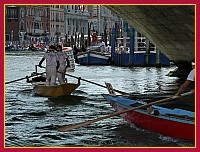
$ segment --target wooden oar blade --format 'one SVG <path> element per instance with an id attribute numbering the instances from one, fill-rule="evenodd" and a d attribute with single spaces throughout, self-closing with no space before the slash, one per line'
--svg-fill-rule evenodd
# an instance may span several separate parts
<path id="1" fill-rule="evenodd" d="M 100 121 L 104 119 L 119 115 L 121 112 L 116 112 L 116 113 L 108 115 L 98 118 L 91 120 L 86 121 L 84 122 L 73 124 L 58 128 L 57 130 L 60 131 L 67 131 L 77 128 L 84 126 L 86 126 L 92 123 L 96 123 L 94 122 Z"/>
<path id="2" fill-rule="evenodd" d="M 62 132 L 71 130 L 82 126 L 85 124 L 86 125 L 85 123 L 78 123 L 76 124 L 66 125 L 66 126 L 58 128 L 57 130 Z"/>
<path id="3" fill-rule="evenodd" d="M 67 131 L 77 128 L 84 126 L 86 126 L 92 123 L 102 120 L 102 118 L 98 118 L 96 119 L 87 121 L 79 123 L 69 125 L 56 129 L 59 131 L 63 131 L 61 132 L 66 131 Z"/>

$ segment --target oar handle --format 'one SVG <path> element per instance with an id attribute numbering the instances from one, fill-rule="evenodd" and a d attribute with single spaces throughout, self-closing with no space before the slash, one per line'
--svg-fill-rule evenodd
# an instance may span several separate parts
<path id="1" fill-rule="evenodd" d="M 102 117 L 87 121 L 75 124 L 64 126 L 60 128 L 56 129 L 59 131 L 67 131 L 80 127 L 85 126 L 98 121 L 112 117 L 125 113 L 129 112 L 130 111 L 136 110 L 144 107 L 154 105 L 152 104 L 157 104 L 159 103 L 168 101 L 178 98 L 189 95 L 194 93 L 194 91 L 191 91 L 186 93 L 179 95 L 181 96 L 174 96 L 163 99 L 156 101 L 146 104 L 140 106 L 125 110 L 114 113 L 106 116 Z"/>

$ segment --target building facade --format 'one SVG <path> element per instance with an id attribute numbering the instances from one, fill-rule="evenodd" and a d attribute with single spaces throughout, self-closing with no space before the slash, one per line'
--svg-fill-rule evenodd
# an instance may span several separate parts
<path id="1" fill-rule="evenodd" d="M 95 32 L 102 36 L 106 31 L 107 35 L 111 34 L 111 30 L 120 19 L 108 9 L 106 7 L 98 5 L 18 5 L 14 6 L 8 5 L 6 8 L 6 15 L 5 19 L 6 23 L 6 29 L 5 33 L 7 42 L 12 42 L 17 44 L 21 46 L 26 46 L 32 44 L 41 43 L 46 45 L 50 42 L 57 43 L 63 43 L 67 42 L 69 38 L 81 37 L 87 35 L 90 33 Z"/>
<path id="2" fill-rule="evenodd" d="M 49 41 L 57 43 L 64 42 L 65 37 L 64 22 L 65 21 L 64 14 L 64 6 L 62 5 L 50 5 L 49 8 Z"/>
<path id="3" fill-rule="evenodd" d="M 17 44 L 19 40 L 19 21 L 20 11 L 19 7 L 13 6 L 6 6 L 5 15 L 5 37 L 6 45 L 8 45 L 10 43 Z"/>
<path id="4" fill-rule="evenodd" d="M 6 42 L 10 42 L 16 45 L 25 46 L 27 46 L 32 43 L 37 43 L 42 42 L 43 44 L 46 40 L 46 37 L 48 28 L 47 25 L 48 21 L 47 6 L 28 5 L 24 6 L 20 6 L 6 6 L 5 28 Z"/>
<path id="5" fill-rule="evenodd" d="M 48 29 L 48 19 L 47 6 L 35 6 L 27 5 L 29 6 L 24 6 L 23 9 L 21 8 L 22 11 L 21 14 L 25 14 L 25 17 L 20 19 L 21 24 L 23 25 L 24 22 L 24 27 L 22 27 L 26 30 L 22 30 L 27 33 L 27 40 L 29 44 L 34 43 L 45 43 L 46 41 L 46 36 Z"/>
<path id="6" fill-rule="evenodd" d="M 115 25 L 115 23 L 119 22 L 120 18 L 115 14 L 107 8 L 105 6 L 101 5 L 91 5 L 93 6 L 88 6 L 88 9 L 90 13 L 91 14 L 89 19 L 88 21 L 90 26 L 90 30 L 98 33 L 98 35 L 102 35 L 102 33 L 104 33 L 105 28 L 107 31 L 111 31 L 111 30 Z"/>
<path id="7" fill-rule="evenodd" d="M 80 33 L 87 34 L 88 30 L 88 19 L 90 15 L 90 14 L 87 9 L 87 6 L 83 5 L 68 5 L 66 6 L 65 7 L 65 31 L 67 35 L 67 37 L 70 37 Z"/>

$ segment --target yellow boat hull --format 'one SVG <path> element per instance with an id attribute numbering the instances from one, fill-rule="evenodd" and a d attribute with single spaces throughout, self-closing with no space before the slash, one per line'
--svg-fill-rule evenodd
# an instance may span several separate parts
<path id="1" fill-rule="evenodd" d="M 77 84 L 73 83 L 64 83 L 66 84 L 62 84 L 53 86 L 48 86 L 40 84 L 35 84 L 34 87 L 33 87 L 37 95 L 47 97 L 56 97 L 60 96 L 69 95 L 76 89 L 78 88 L 80 84 L 78 82 Z"/>

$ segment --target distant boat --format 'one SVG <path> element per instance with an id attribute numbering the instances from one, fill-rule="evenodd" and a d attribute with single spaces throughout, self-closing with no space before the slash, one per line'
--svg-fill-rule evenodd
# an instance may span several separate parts
<path id="1" fill-rule="evenodd" d="M 29 50 L 33 51 L 37 51 L 46 52 L 47 50 L 46 46 L 45 48 L 45 43 L 41 42 L 42 43 L 34 43 L 29 46 Z"/>
<path id="2" fill-rule="evenodd" d="M 167 136 L 189 140 L 195 140 L 195 120 L 194 116 L 195 116 L 194 112 L 189 111 L 176 108 L 174 109 L 163 108 L 163 107 L 153 105 L 152 107 L 145 107 L 135 110 L 130 111 L 121 115 L 125 120 L 139 127 L 162 134 Z M 129 109 L 140 106 L 146 104 L 145 102 L 144 102 L 133 100 L 128 99 L 123 97 L 107 95 L 103 95 L 104 98 L 109 101 L 116 111 L 120 111 Z"/>
<path id="3" fill-rule="evenodd" d="M 110 65 L 111 58 L 109 53 L 106 54 L 101 52 L 100 49 L 101 48 L 97 46 L 94 46 L 87 48 L 88 49 L 84 52 L 79 52 L 77 55 L 78 63 L 81 65 Z"/>
<path id="4" fill-rule="evenodd" d="M 46 81 L 45 77 L 41 76 L 33 78 L 30 82 L 27 78 L 27 82 L 30 83 L 32 83 L 33 88 L 36 94 L 40 96 L 47 97 L 57 97 L 62 96 L 69 95 L 76 89 L 80 86 L 80 79 L 78 79 L 78 83 L 68 83 L 60 84 L 52 86 L 46 86 L 45 83 L 45 79 Z"/>

